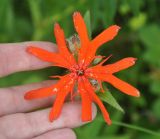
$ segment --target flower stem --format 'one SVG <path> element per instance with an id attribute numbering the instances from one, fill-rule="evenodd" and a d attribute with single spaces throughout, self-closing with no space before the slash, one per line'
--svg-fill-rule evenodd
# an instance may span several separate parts
<path id="1" fill-rule="evenodd" d="M 134 125 L 124 123 L 115 121 L 112 121 L 112 124 L 115 125 L 126 127 L 132 129 L 143 132 L 153 135 L 158 136 L 160 136 L 160 133 L 158 133 L 154 131 L 141 127 Z"/>

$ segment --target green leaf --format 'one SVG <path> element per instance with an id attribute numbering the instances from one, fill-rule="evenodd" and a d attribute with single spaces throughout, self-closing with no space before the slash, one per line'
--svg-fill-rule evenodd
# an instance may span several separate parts
<path id="1" fill-rule="evenodd" d="M 130 12 L 130 8 L 129 4 L 125 1 L 120 1 L 119 12 L 122 13 L 120 14 L 124 16 L 125 15 L 129 13 Z"/>
<path id="2" fill-rule="evenodd" d="M 13 7 L 11 0 L 1 0 L 0 3 L 0 24 L 1 22 L 0 31 L 0 36 L 3 36 L 1 37 L 0 38 L 4 38 L 2 40 L 4 39 L 5 42 L 12 41 L 15 35 L 15 29 L 14 27 L 15 23 L 15 19 L 14 21 L 15 17 Z"/>
<path id="3" fill-rule="evenodd" d="M 129 0 L 126 2 L 128 2 L 132 12 L 133 12 L 133 14 L 137 16 L 139 14 L 140 10 L 144 3 L 144 1 L 142 0 Z"/>
<path id="4" fill-rule="evenodd" d="M 158 118 L 160 117 L 160 110 L 159 112 L 160 106 L 160 98 L 156 99 L 158 100 L 155 100 L 152 107 L 154 115 L 156 115 L 157 119 Z"/>
<path id="5" fill-rule="evenodd" d="M 101 100 L 109 104 L 113 107 L 120 111 L 120 112 L 124 113 L 124 111 L 122 107 L 120 106 L 116 100 L 109 91 L 105 91 L 104 93 L 100 92 L 99 91 L 97 95 L 100 97 Z"/>
<path id="6" fill-rule="evenodd" d="M 151 86 L 150 84 L 151 93 L 155 94 L 156 95 L 160 96 L 159 89 L 160 91 L 160 80 L 158 79 L 153 78 L 152 81 Z M 158 75 L 157 76 L 158 78 Z"/>
<path id="7" fill-rule="evenodd" d="M 91 20 L 90 11 L 89 10 L 85 12 L 87 13 L 84 14 L 84 20 L 86 24 L 88 32 L 88 34 L 91 40 L 91 34 L 92 36 L 91 29 Z"/>
<path id="8" fill-rule="evenodd" d="M 108 26 L 114 23 L 114 18 L 116 14 L 117 10 L 117 5 L 118 1 L 116 0 L 103 0 L 101 7 L 103 7 L 103 10 L 100 11 L 102 11 L 101 15 L 102 13 L 102 19 L 105 26 Z"/>
<path id="9" fill-rule="evenodd" d="M 146 47 L 145 51 L 144 51 L 142 56 L 144 57 L 144 60 L 148 62 L 152 65 L 156 67 L 160 67 L 160 60 L 159 62 L 160 56 L 159 54 L 160 50 L 160 46 L 159 48 L 160 40 L 159 38 L 160 34 L 160 26 L 156 24 L 150 24 L 152 25 L 148 25 L 144 27 L 140 30 L 139 35 L 140 39 L 144 45 L 144 47 Z"/>
<path id="10" fill-rule="evenodd" d="M 139 16 L 135 16 L 129 20 L 129 27 L 130 25 L 131 29 L 136 30 L 140 29 L 143 25 L 144 27 L 144 23 L 145 24 L 147 19 L 147 15 L 145 13 L 141 13 L 139 14 L 137 15 Z"/>
<path id="11" fill-rule="evenodd" d="M 31 0 L 27 1 L 29 2 L 31 14 L 33 22 L 35 26 L 35 27 L 39 25 L 39 22 L 40 24 L 42 20 L 41 16 L 40 5 L 39 1 L 36 1 Z"/>

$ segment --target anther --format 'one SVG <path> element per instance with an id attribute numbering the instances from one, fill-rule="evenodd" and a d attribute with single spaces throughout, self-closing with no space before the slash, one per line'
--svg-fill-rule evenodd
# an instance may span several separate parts
<path id="1" fill-rule="evenodd" d="M 84 75 L 84 71 L 82 70 L 77 70 L 77 75 L 80 76 Z"/>

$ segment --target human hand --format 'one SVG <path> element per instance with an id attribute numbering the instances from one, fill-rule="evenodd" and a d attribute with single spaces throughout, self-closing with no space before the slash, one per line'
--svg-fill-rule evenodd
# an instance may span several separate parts
<path id="1" fill-rule="evenodd" d="M 75 134 L 71 128 L 73 128 L 82 125 L 81 118 L 81 106 L 80 102 L 76 102 L 66 103 L 63 108 L 62 112 L 59 118 L 51 123 L 48 121 L 48 116 L 50 109 L 49 107 L 51 106 L 54 100 L 54 97 L 29 101 L 24 99 L 24 95 L 27 91 L 42 87 L 47 86 L 54 83 L 53 79 L 52 81 L 45 81 L 40 83 L 36 83 L 27 85 L 5 88 L 1 88 L 0 91 L 0 139 L 52 139 L 50 138 L 59 139 L 74 139 L 76 138 Z M 50 51 L 56 51 L 56 48 L 54 44 L 47 42 L 25 42 L 23 43 L 0 44 L 0 77 L 2 77 L 18 71 L 34 70 L 39 69 L 46 67 L 51 66 L 49 63 L 41 61 L 32 55 L 26 52 L 26 47 L 31 44 L 46 49 Z M 93 119 L 96 114 L 96 108 L 93 104 Z M 45 108 L 42 110 L 33 111 L 40 108 Z"/>

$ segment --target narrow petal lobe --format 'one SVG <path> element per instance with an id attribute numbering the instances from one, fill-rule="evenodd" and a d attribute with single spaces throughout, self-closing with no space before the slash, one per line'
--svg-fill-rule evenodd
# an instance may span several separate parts
<path id="1" fill-rule="evenodd" d="M 85 22 L 83 18 L 79 12 L 75 12 L 73 16 L 74 26 L 80 38 L 81 46 L 81 48 L 80 48 L 78 56 L 79 56 L 78 58 L 79 64 L 84 64 L 84 60 L 86 56 L 87 50 L 88 52 L 88 47 L 90 42 L 89 41 L 88 33 L 87 32 L 87 28 L 85 24 Z"/>
<path id="2" fill-rule="evenodd" d="M 87 121 L 91 121 L 92 119 L 92 101 L 89 95 L 85 89 L 84 87 L 84 83 L 82 79 L 79 79 L 78 82 L 78 92 L 80 93 L 82 101 L 82 121 L 86 122 Z"/>
<path id="3" fill-rule="evenodd" d="M 65 99 L 70 92 L 72 91 L 74 85 L 75 79 L 71 77 L 70 73 L 69 75 L 65 76 L 65 78 L 62 77 L 61 80 L 62 82 L 63 80 L 62 84 L 59 84 L 59 88 L 58 88 L 56 97 L 55 101 L 53 105 L 53 107 L 50 113 L 50 117 L 49 118 L 51 122 L 55 119 L 57 119 L 59 117 L 63 104 L 65 100 Z"/>
<path id="4" fill-rule="evenodd" d="M 69 65 L 68 64 L 59 54 L 51 52 L 48 51 L 34 46 L 29 46 L 27 50 L 27 51 L 40 59 L 44 61 L 53 63 L 61 67 L 64 67 L 69 68 Z"/>
<path id="5" fill-rule="evenodd" d="M 108 65 L 103 66 L 100 64 L 104 62 L 103 61 L 99 64 L 93 67 L 87 69 L 87 71 L 91 71 L 92 73 L 107 74 L 112 74 L 128 68 L 134 65 L 136 60 L 136 58 L 130 57 L 126 58 L 125 58 L 116 62 L 112 64 L 108 64 Z"/>
<path id="6" fill-rule="evenodd" d="M 94 91 L 92 86 L 88 80 L 89 79 L 84 78 L 83 79 L 85 83 L 85 88 L 94 102 L 97 103 L 97 104 L 100 108 L 102 112 L 104 118 L 107 124 L 110 125 L 111 124 L 111 120 L 110 119 L 109 114 L 106 109 L 102 102 L 95 93 L 95 91 Z"/>
<path id="7" fill-rule="evenodd" d="M 24 97 L 26 100 L 29 100 L 41 98 L 52 96 L 56 93 L 54 90 L 54 86 L 50 86 L 50 87 L 41 88 L 27 92 Z"/>
<path id="8" fill-rule="evenodd" d="M 96 49 L 103 44 L 113 39 L 117 34 L 120 28 L 120 27 L 116 25 L 113 25 L 111 26 L 98 35 L 97 37 L 93 39 L 91 43 L 91 47 L 95 47 L 93 48 Z"/>
<path id="9" fill-rule="evenodd" d="M 93 39 L 89 45 L 89 49 L 87 50 L 89 50 L 86 55 L 85 57 L 86 59 L 85 58 L 86 65 L 89 65 L 91 63 L 95 56 L 95 54 L 98 48 L 103 44 L 113 39 L 117 34 L 120 28 L 120 27 L 116 25 L 113 25 L 111 26 L 105 30 L 94 39 Z"/>
<path id="10" fill-rule="evenodd" d="M 76 64 L 75 60 L 73 56 L 69 51 L 67 47 L 65 38 L 63 28 L 62 30 L 57 22 L 54 26 L 54 32 L 56 40 L 59 50 L 61 57 L 64 57 L 64 61 L 65 59 L 70 65 L 71 66 Z"/>
<path id="11" fill-rule="evenodd" d="M 134 87 L 127 83 L 123 81 L 112 75 L 108 76 L 107 75 L 106 81 L 108 82 L 118 89 L 124 93 L 132 96 L 139 97 L 140 95 L 139 91 Z"/>
<path id="12" fill-rule="evenodd" d="M 126 58 L 125 58 L 116 62 L 112 64 L 108 64 L 108 65 L 102 67 L 106 70 L 104 71 L 107 71 L 109 73 L 113 73 L 118 72 L 122 70 L 126 69 L 134 65 L 135 64 L 136 58 L 130 57 Z"/>

